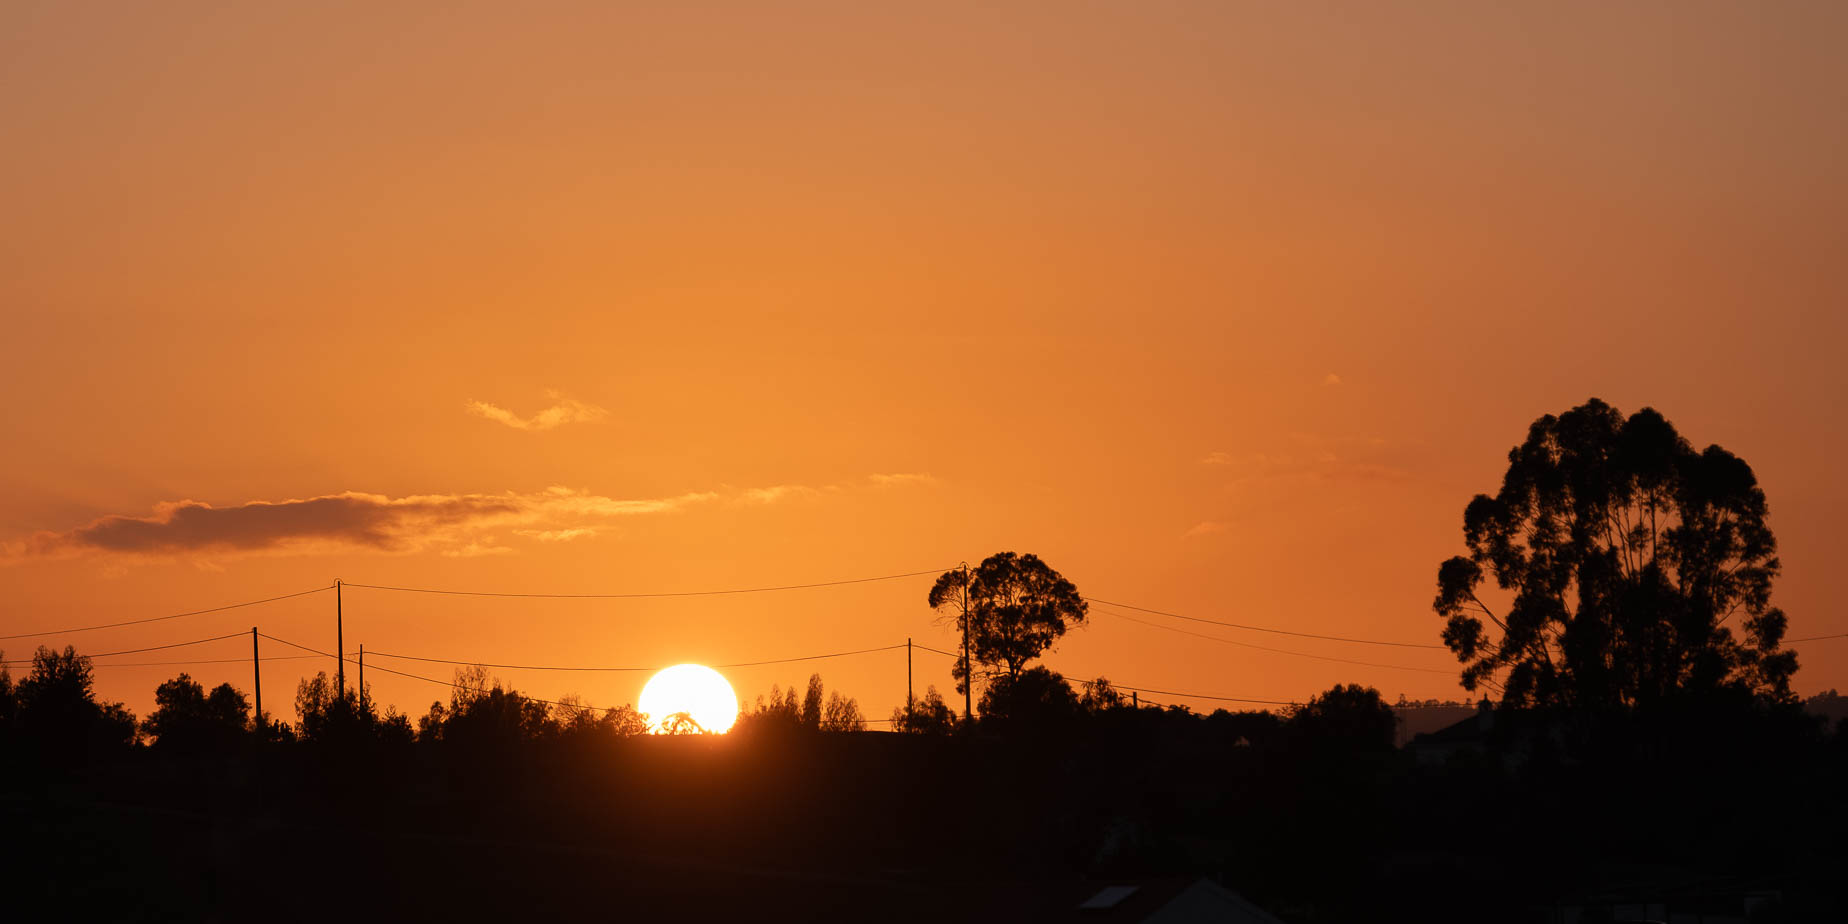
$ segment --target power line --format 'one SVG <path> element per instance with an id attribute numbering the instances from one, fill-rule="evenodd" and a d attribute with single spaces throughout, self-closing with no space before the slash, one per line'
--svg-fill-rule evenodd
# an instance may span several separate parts
<path id="1" fill-rule="evenodd" d="M 1243 624 L 1190 616 L 1089 597 L 1083 597 L 1086 601 L 1167 617 L 1246 630 L 1325 640 L 1408 648 L 1442 649 L 1446 646 L 1318 634 Z"/>
<path id="2" fill-rule="evenodd" d="M 234 663 L 238 664 L 250 664 L 252 659 L 247 657 L 237 658 L 180 660 L 141 662 L 108 662 L 92 665 L 96 667 L 111 667 L 184 666 Z M 260 659 L 262 662 L 296 660 L 317 657 L 313 655 L 294 655 L 292 656 L 267 656 Z M 32 661 L 0 661 L 0 666 L 29 666 Z M 247 634 L 239 632 L 240 636 Z"/>
<path id="3" fill-rule="evenodd" d="M 319 656 L 354 663 L 354 658 L 339 658 L 333 654 L 263 633 L 259 632 L 260 637 L 306 651 Z M 446 681 L 375 665 L 373 669 L 409 678 L 450 687 L 458 686 L 452 681 Z M 590 709 L 600 711 L 596 707 L 583 704 L 569 704 L 532 697 L 520 694 L 521 699 L 553 706 L 565 706 L 571 708 Z"/>
<path id="4" fill-rule="evenodd" d="M 394 659 L 465 666 L 476 666 L 499 669 L 561 671 L 606 672 L 638 672 L 656 670 L 660 668 L 638 667 L 587 667 L 499 664 L 474 661 L 413 656 L 376 651 L 369 651 L 369 655 Z"/>
<path id="5" fill-rule="evenodd" d="M 873 577 L 790 585 L 699 591 L 612 593 L 540 593 L 494 592 L 404 587 L 343 582 L 343 586 L 399 592 L 490 597 L 587 599 L 619 599 L 688 597 L 743 594 L 794 590 L 877 582 L 938 573 L 946 569 L 935 568 L 918 571 Z"/>
<path id="6" fill-rule="evenodd" d="M 162 645 L 93 654 L 80 655 L 89 659 L 191 646 L 233 638 L 247 637 L 248 632 L 237 632 L 215 637 Z M 33 661 L 8 661 L 4 663 L 10 666 L 16 664 L 31 664 Z M 249 659 L 230 659 L 239 661 L 248 662 Z"/>
<path id="7" fill-rule="evenodd" d="M 591 672 L 650 672 L 660 670 L 669 665 L 649 667 L 612 667 L 502 664 L 463 660 L 413 656 L 369 650 L 368 654 L 397 659 L 434 663 L 516 670 Z M 849 651 L 761 661 L 716 664 L 708 666 L 715 668 L 736 668 L 842 657 L 905 648 L 904 644 L 897 644 Z"/>
<path id="8" fill-rule="evenodd" d="M 299 592 L 205 609 L 163 616 L 99 625 L 0 636 L 0 641 L 15 639 L 83 632 L 163 621 L 264 604 L 326 591 L 332 589 L 332 585 Z"/>
<path id="9" fill-rule="evenodd" d="M 1129 686 L 1110 682 L 1109 686 L 1114 689 L 1133 690 L 1139 692 L 1203 699 L 1276 705 L 1291 705 L 1294 701 L 1271 700 L 1203 694 L 1183 693 Z M 914 645 L 917 649 L 950 657 L 960 659 L 962 655 L 922 645 Z M 1072 680 L 1071 682 L 1086 686 L 1094 686 L 1098 681 Z"/>
<path id="10" fill-rule="evenodd" d="M 1795 643 L 1844 638 L 1848 638 L 1848 633 L 1840 633 L 1840 634 L 1806 637 L 1790 639 L 1785 640 L 1786 643 Z"/>
<path id="11" fill-rule="evenodd" d="M 1195 699 L 1275 705 L 1294 705 L 1293 701 L 1284 701 L 1248 698 L 1159 690 L 1125 685 L 1109 682 L 1108 686 L 1112 689 L 1130 690 L 1142 693 L 1149 693 Z M 1094 686 L 1098 681 L 1075 681 L 1086 686 Z"/>
<path id="12" fill-rule="evenodd" d="M 1262 646 L 1195 632 L 1177 627 L 1152 622 L 1123 614 L 1104 610 L 1108 614 L 1118 618 L 1165 630 L 1236 646 L 1304 658 L 1389 669 L 1449 675 L 1451 671 L 1445 670 L 1379 663 L 1312 654 Z"/>
<path id="13" fill-rule="evenodd" d="M 904 644 L 891 645 L 845 652 L 771 660 L 713 665 L 720 668 L 733 668 L 797 662 L 840 657 L 905 648 Z"/>

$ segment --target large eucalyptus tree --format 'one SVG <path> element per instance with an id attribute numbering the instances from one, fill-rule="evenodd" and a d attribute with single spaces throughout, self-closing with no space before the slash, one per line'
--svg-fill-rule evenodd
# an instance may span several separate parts
<path id="1" fill-rule="evenodd" d="M 1729 690 L 1787 702 L 1796 655 L 1780 648 L 1787 619 L 1769 600 L 1779 566 L 1763 493 L 1747 463 L 1716 445 L 1698 451 L 1657 411 L 1646 408 L 1627 418 L 1596 398 L 1561 415 L 1541 417 L 1532 424 L 1525 442 L 1511 450 L 1501 489 L 1495 496 L 1478 495 L 1464 511 L 1464 536 L 1469 552 L 1441 564 L 1434 608 L 1447 621 L 1441 637 L 1464 666 L 1461 679 L 1465 689 L 1488 688 L 1514 706 L 1630 706 Z"/>
<path id="2" fill-rule="evenodd" d="M 1075 586 L 1035 555 L 1004 552 L 987 557 L 976 569 L 953 569 L 940 576 L 929 593 L 929 606 L 948 615 L 959 630 L 966 630 L 968 660 L 959 659 L 952 671 L 960 692 L 968 693 L 969 675 L 1017 678 L 1028 665 L 1073 626 L 1083 625 L 1089 608 Z"/>

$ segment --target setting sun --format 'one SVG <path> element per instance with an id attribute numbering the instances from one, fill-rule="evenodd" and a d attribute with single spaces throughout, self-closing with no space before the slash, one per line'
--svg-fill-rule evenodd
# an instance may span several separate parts
<path id="1" fill-rule="evenodd" d="M 637 709 L 648 716 L 650 732 L 660 734 L 675 731 L 701 731 L 722 734 L 734 724 L 738 713 L 738 703 L 730 683 L 717 671 L 699 664 L 681 664 L 658 671 L 642 689 Z M 694 729 L 685 725 L 687 719 L 698 726 Z"/>

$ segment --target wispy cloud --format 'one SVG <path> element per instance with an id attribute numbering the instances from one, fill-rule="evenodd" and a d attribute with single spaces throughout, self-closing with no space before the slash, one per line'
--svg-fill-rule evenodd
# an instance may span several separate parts
<path id="1" fill-rule="evenodd" d="M 1229 527 L 1225 522 L 1208 520 L 1197 524 L 1185 532 L 1185 537 L 1197 537 L 1224 532 Z"/>
<path id="2" fill-rule="evenodd" d="M 938 479 L 927 473 L 891 473 L 885 474 L 875 473 L 868 477 L 875 484 L 883 486 L 933 485 L 939 484 Z"/>
<path id="3" fill-rule="evenodd" d="M 803 485 L 789 485 L 785 484 L 761 488 L 749 488 L 739 492 L 738 499 L 748 503 L 764 504 L 773 503 L 787 498 L 811 496 L 819 493 L 815 488 Z"/>
<path id="4" fill-rule="evenodd" d="M 593 534 L 596 523 L 624 517 L 669 513 L 717 499 L 717 493 L 699 492 L 659 498 L 633 499 L 614 498 L 562 487 L 531 493 L 418 495 L 399 497 L 357 492 L 223 506 L 192 500 L 159 503 L 149 516 L 109 515 L 68 531 L 43 531 L 5 547 L 5 558 L 63 557 L 95 553 L 165 557 L 352 550 L 403 552 L 432 550 L 457 556 L 512 551 L 494 542 L 493 531 L 503 529 L 541 541 L 563 541 Z"/>
<path id="5" fill-rule="evenodd" d="M 515 535 L 533 539 L 542 542 L 565 542 L 580 538 L 587 538 L 596 536 L 599 531 L 593 528 L 580 527 L 561 529 L 516 529 L 512 531 Z"/>
<path id="6" fill-rule="evenodd" d="M 1330 371 L 1324 378 L 1323 383 L 1326 386 L 1340 386 L 1343 382 L 1342 377 Z"/>
<path id="7" fill-rule="evenodd" d="M 860 483 L 852 481 L 815 486 L 787 484 L 745 489 L 737 493 L 735 499 L 742 503 L 767 503 L 800 498 L 814 498 L 865 489 L 869 484 L 878 488 L 929 487 L 941 484 L 939 479 L 924 473 L 873 473 Z"/>
<path id="8" fill-rule="evenodd" d="M 66 531 L 40 531 L 19 541 L 0 544 L 0 565 L 31 559 L 100 555 L 116 558 L 189 559 L 196 564 L 239 555 L 363 551 L 386 553 L 436 552 L 448 556 L 478 556 L 516 552 L 501 536 L 538 543 L 560 543 L 591 538 L 615 521 L 640 516 L 671 514 L 701 505 L 765 505 L 849 489 L 839 484 L 820 488 L 787 484 L 761 488 L 695 492 L 655 498 L 616 498 L 561 486 L 530 493 L 388 495 L 352 492 L 276 501 L 259 500 L 224 506 L 190 499 L 158 503 L 149 515 L 107 515 Z"/>
<path id="9" fill-rule="evenodd" d="M 556 403 L 524 419 L 513 412 L 490 403 L 471 400 L 465 405 L 469 413 L 521 430 L 545 431 L 570 423 L 592 422 L 607 416 L 608 411 L 601 407 L 565 397 L 557 391 L 549 391 L 546 395 Z"/>
<path id="10" fill-rule="evenodd" d="M 1395 481 L 1408 477 L 1410 472 L 1405 465 L 1409 448 L 1380 438 L 1358 439 L 1335 439 L 1294 432 L 1281 445 L 1266 451 L 1235 453 L 1215 450 L 1200 460 L 1200 464 L 1223 470 L 1228 486 L 1250 482 L 1291 481 Z"/>

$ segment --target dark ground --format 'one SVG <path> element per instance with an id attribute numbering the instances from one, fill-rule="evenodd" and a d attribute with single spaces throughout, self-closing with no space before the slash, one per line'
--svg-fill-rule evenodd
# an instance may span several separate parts
<path id="1" fill-rule="evenodd" d="M 85 920 L 561 919 L 583 917 L 710 920 L 1045 920 L 1069 917 L 1078 896 L 1102 881 L 1207 875 L 1288 920 L 1535 920 L 1542 906 L 1623 889 L 1771 889 L 1784 898 L 1780 920 L 1828 919 L 1841 909 L 1845 806 L 1840 739 L 1817 738 L 1794 753 L 1748 746 L 1714 750 L 1700 768 L 1669 752 L 1601 766 L 1531 757 L 1514 770 L 1486 757 L 1421 768 L 1402 752 L 1338 754 L 1125 727 L 1080 738 L 1009 740 L 868 734 L 607 740 L 494 749 L 280 745 L 184 759 L 149 749 L 71 774 L 15 774 L 0 797 L 8 907 Z"/>

